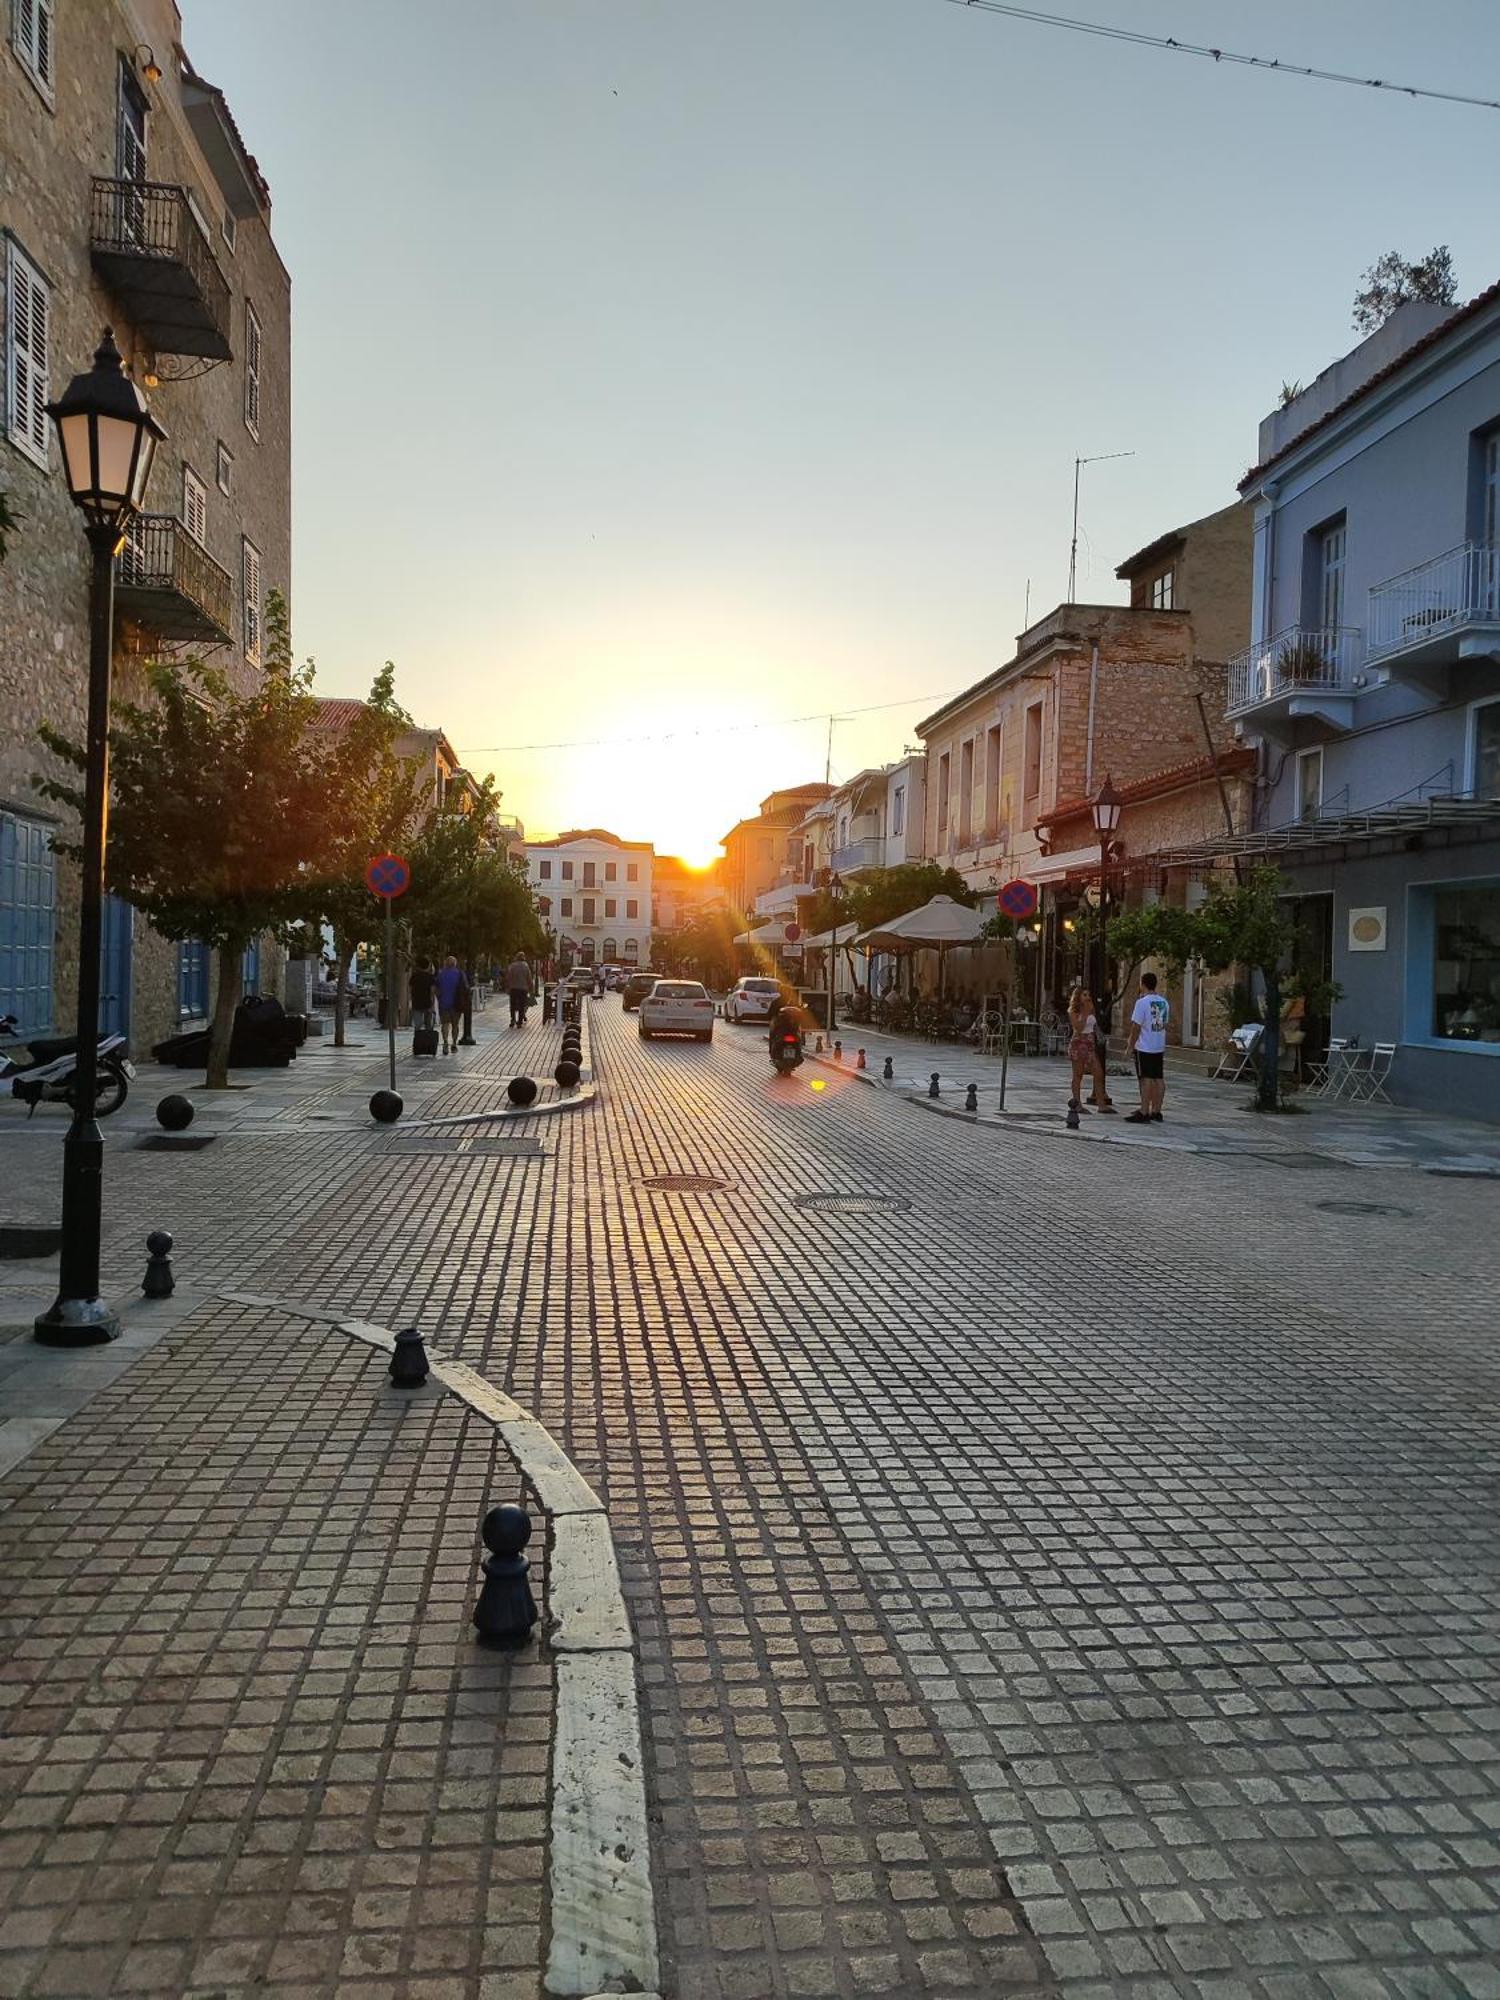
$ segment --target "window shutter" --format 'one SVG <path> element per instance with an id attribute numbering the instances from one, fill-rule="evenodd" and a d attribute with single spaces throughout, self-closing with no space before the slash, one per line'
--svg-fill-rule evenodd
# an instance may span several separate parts
<path id="1" fill-rule="evenodd" d="M 35 10 L 35 67 L 40 80 L 50 88 L 53 83 L 53 0 L 31 0 Z"/>
<path id="2" fill-rule="evenodd" d="M 259 551 L 247 539 L 243 544 L 244 648 L 246 658 L 250 663 L 259 665 L 261 657 L 261 563 Z"/>
<path id="3" fill-rule="evenodd" d="M 8 430 L 14 443 L 45 469 L 48 463 L 48 437 L 46 407 L 49 396 L 48 357 L 50 302 L 46 285 L 12 242 L 7 259 L 7 287 L 9 312 L 8 367 Z"/>
<path id="4" fill-rule="evenodd" d="M 187 466 L 183 467 L 183 521 L 188 532 L 200 546 L 206 546 L 206 490 L 202 482 Z"/>
<path id="5" fill-rule="evenodd" d="M 245 420 L 248 429 L 258 437 L 260 421 L 260 378 L 262 354 L 262 338 L 260 324 L 254 310 L 246 305 L 246 353 Z"/>

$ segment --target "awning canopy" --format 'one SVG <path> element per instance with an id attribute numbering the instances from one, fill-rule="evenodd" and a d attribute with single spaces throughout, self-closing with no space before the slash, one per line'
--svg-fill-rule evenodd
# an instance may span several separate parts
<path id="1" fill-rule="evenodd" d="M 1242 857 L 1267 859 L 1444 829 L 1467 828 L 1500 830 L 1500 799 L 1436 797 L 1421 801 L 1400 801 L 1362 811 L 1326 814 L 1275 828 L 1221 835 L 1191 844 L 1137 857 L 1138 864 L 1163 867 Z"/>
<path id="2" fill-rule="evenodd" d="M 946 895 L 936 895 L 924 905 L 866 931 L 856 941 L 861 944 L 887 950 L 902 951 L 973 944 L 978 941 L 987 921 L 978 910 L 959 903 Z"/>

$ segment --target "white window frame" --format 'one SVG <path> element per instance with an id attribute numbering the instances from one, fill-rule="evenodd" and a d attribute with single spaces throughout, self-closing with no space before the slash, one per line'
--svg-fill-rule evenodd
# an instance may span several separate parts
<path id="1" fill-rule="evenodd" d="M 906 788 L 904 783 L 894 787 L 892 796 L 891 817 L 892 822 L 890 831 L 892 837 L 901 837 L 905 831 L 905 810 Z"/>
<path id="2" fill-rule="evenodd" d="M 1175 564 L 1152 580 L 1151 589 L 1151 608 L 1158 610 L 1174 610 L 1175 586 Z"/>
<path id="3" fill-rule="evenodd" d="M 187 533 L 202 548 L 207 549 L 207 489 L 205 483 L 188 464 L 184 463 L 182 469 L 182 501 L 181 518 Z"/>
<path id="4" fill-rule="evenodd" d="M 1295 768 L 1295 817 L 1299 823 L 1316 818 L 1321 809 L 1323 798 L 1324 762 L 1322 746 L 1318 746 L 1297 752 Z M 1316 770 L 1316 798 L 1309 812 L 1309 788 L 1304 774 Z"/>
<path id="5" fill-rule="evenodd" d="M 246 429 L 259 443 L 260 435 L 261 400 L 260 396 L 263 355 L 263 328 L 254 307 L 246 300 L 246 334 L 244 420 Z"/>
<path id="6" fill-rule="evenodd" d="M 51 287 L 39 269 L 12 238 L 7 238 L 5 309 L 5 435 L 17 450 L 45 471 L 49 469 L 49 424 L 45 407 L 50 395 Z M 27 306 L 27 334 L 23 342 L 18 305 L 23 296 Z"/>
<path id="7" fill-rule="evenodd" d="M 243 628 L 244 656 L 251 665 L 259 666 L 262 661 L 263 636 L 262 563 L 260 552 L 247 537 L 242 537 L 242 557 L 241 574 L 243 598 Z"/>
<path id="8" fill-rule="evenodd" d="M 225 206 L 221 216 L 221 237 L 231 255 L 236 250 L 237 222 L 232 210 Z"/>
<path id="9" fill-rule="evenodd" d="M 55 108 L 55 15 L 54 0 L 12 0 L 12 49 L 28 78 L 50 108 Z"/>
<path id="10" fill-rule="evenodd" d="M 1474 796 L 1478 772 L 1478 718 L 1480 711 L 1500 705 L 1500 695 L 1493 695 L 1474 701 L 1469 705 L 1466 722 L 1465 743 L 1466 766 L 1465 773 L 1465 792 L 1470 797 Z"/>
<path id="11" fill-rule="evenodd" d="M 234 455 L 223 441 L 219 440 L 216 444 L 215 471 L 215 482 L 219 491 L 226 496 L 231 495 Z"/>
<path id="12" fill-rule="evenodd" d="M 1346 602 L 1345 585 L 1347 550 L 1347 518 L 1341 517 L 1318 532 L 1318 623 L 1325 632 L 1335 633 L 1342 628 Z"/>

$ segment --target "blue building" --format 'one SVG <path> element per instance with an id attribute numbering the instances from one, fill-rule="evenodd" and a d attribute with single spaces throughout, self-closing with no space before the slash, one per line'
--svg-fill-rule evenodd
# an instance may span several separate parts
<path id="1" fill-rule="evenodd" d="M 1256 822 L 1237 842 L 1216 845 L 1277 863 L 1294 886 L 1308 955 L 1344 989 L 1331 1021 L 1334 1034 L 1397 1044 L 1388 1087 L 1396 1101 L 1500 1121 L 1500 284 L 1458 309 L 1414 302 L 1261 424 L 1259 461 L 1239 489 L 1254 513 L 1253 644 L 1230 664 L 1228 712 L 1243 739 L 1259 746 Z"/>

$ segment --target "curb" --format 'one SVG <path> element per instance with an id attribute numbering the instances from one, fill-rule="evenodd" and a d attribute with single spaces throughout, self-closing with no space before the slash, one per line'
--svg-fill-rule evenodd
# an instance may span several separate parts
<path id="1" fill-rule="evenodd" d="M 508 1105 L 497 1110 L 432 1118 L 401 1121 L 400 1130 L 436 1129 L 556 1115 L 576 1110 L 595 1102 L 600 1093 L 591 1062 L 591 1031 L 588 1024 L 586 1007 L 581 1009 L 582 1080 L 566 1096 L 528 1107 Z"/>
<path id="2" fill-rule="evenodd" d="M 466 1364 L 429 1355 L 429 1371 L 439 1384 L 494 1427 L 551 1521 L 548 1618 L 542 1637 L 556 1658 L 557 1690 L 548 1840 L 550 1937 L 544 1988 L 558 2000 L 587 2000 L 610 1987 L 650 2000 L 660 1980 L 634 1646 L 605 1507 L 544 1424 Z M 224 1291 L 214 1296 L 307 1319 L 390 1354 L 396 1337 L 385 1327 L 254 1294 Z"/>

